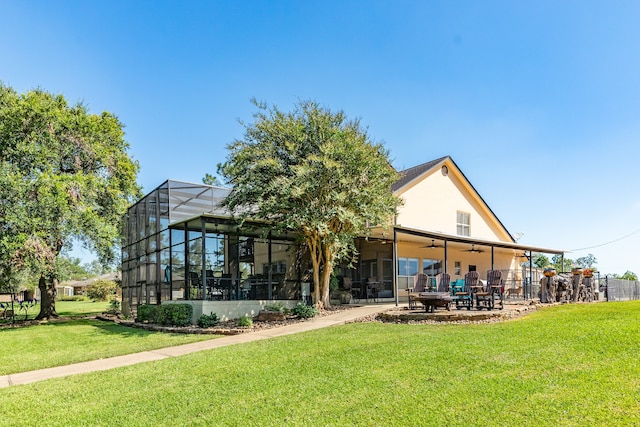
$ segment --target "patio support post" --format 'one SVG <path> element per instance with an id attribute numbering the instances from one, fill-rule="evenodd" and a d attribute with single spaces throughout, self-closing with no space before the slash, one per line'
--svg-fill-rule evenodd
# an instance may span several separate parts
<path id="1" fill-rule="evenodd" d="M 492 244 L 491 249 L 491 269 L 493 272 L 494 268 L 494 247 Z"/>
<path id="2" fill-rule="evenodd" d="M 448 271 L 448 257 L 447 240 L 444 240 L 444 273 L 447 273 Z"/>
<path id="3" fill-rule="evenodd" d="M 206 298 L 206 286 L 207 282 L 206 273 L 206 225 L 205 221 L 203 217 L 201 217 L 201 238 L 202 236 L 201 248 L 202 252 L 201 257 L 201 270 L 202 292 L 202 299 L 205 300 Z"/>
<path id="4" fill-rule="evenodd" d="M 188 300 L 192 300 L 191 289 L 191 280 L 189 275 L 190 271 L 189 264 L 190 264 L 189 260 L 188 239 L 188 233 L 186 225 L 183 225 L 184 229 L 184 235 L 183 239 L 184 243 L 185 277 L 185 291 Z"/>
<path id="5" fill-rule="evenodd" d="M 272 284 L 272 240 L 271 231 L 269 231 L 268 240 L 268 298 L 270 301 L 273 297 Z"/>
<path id="6" fill-rule="evenodd" d="M 532 256 L 532 252 L 530 249 L 529 254 L 529 276 L 528 293 L 530 298 L 532 299 L 533 298 L 532 285 L 533 287 L 532 263 L 533 261 Z"/>
<path id="7" fill-rule="evenodd" d="M 173 253 L 171 249 L 172 248 L 171 241 L 172 243 L 171 230 L 167 228 L 168 232 L 169 240 L 168 253 L 169 251 L 169 262 L 168 266 L 169 270 L 169 278 L 168 276 L 169 282 L 169 300 L 173 300 L 173 279 L 172 275 L 173 265 Z M 166 268 L 168 267 L 165 267 L 165 278 L 166 276 Z"/>
<path id="8" fill-rule="evenodd" d="M 395 296 L 395 302 L 396 306 L 399 306 L 399 296 L 397 276 L 397 257 L 398 253 L 397 246 L 397 232 L 394 226 L 393 235 L 393 263 L 392 267 L 393 275 L 393 285 Z"/>

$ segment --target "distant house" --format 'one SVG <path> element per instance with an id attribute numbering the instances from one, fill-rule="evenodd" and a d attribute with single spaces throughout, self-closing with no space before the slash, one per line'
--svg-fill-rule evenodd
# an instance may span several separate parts
<path id="1" fill-rule="evenodd" d="M 67 291 L 63 294 L 67 296 L 74 295 L 85 295 L 86 287 L 98 280 L 102 280 L 119 282 L 121 280 L 121 276 L 120 272 L 110 272 L 98 276 L 83 280 L 79 281 L 70 281 L 61 283 L 60 286 L 63 287 L 70 288 L 71 292 Z M 59 290 L 57 293 L 59 296 L 63 295 Z"/>
<path id="2" fill-rule="evenodd" d="M 255 313 L 273 300 L 294 302 L 307 297 L 310 289 L 309 264 L 303 250 L 297 246 L 294 234 L 277 235 L 263 222 L 246 222 L 241 226 L 219 205 L 230 189 L 168 180 L 130 207 L 125 218 L 122 260 L 123 301 L 133 308 L 142 303 L 157 304 L 164 301 L 189 301 L 194 307 L 194 316 L 214 311 L 223 318 Z M 563 254 L 561 250 L 519 245 L 451 158 L 447 156 L 400 172 L 400 177 L 391 190 L 405 201 L 391 225 L 372 227 L 370 236 L 356 240 L 360 258 L 354 267 L 338 266 L 335 271 L 342 279 L 346 278 L 360 289 L 365 299 L 367 283 L 376 283 L 378 298 L 397 302 L 406 297 L 405 289 L 413 284 L 413 277 L 421 271 L 432 278 L 443 272 L 449 273 L 453 281 L 471 270 L 479 271 L 484 278 L 488 270 L 501 269 L 508 286 L 524 297 L 523 285 L 532 283 L 532 272 L 520 267 L 532 253 Z"/>

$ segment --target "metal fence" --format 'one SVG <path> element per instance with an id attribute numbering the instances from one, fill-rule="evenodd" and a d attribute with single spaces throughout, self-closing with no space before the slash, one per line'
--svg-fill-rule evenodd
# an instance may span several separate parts
<path id="1" fill-rule="evenodd" d="M 634 281 L 610 278 L 606 277 L 600 280 L 601 288 L 603 286 L 607 301 L 619 301 L 640 300 L 640 281 Z"/>

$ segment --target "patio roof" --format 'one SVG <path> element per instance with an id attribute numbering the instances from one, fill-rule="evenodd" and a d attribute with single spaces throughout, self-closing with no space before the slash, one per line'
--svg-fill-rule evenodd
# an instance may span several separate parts
<path id="1" fill-rule="evenodd" d="M 563 255 L 567 250 L 540 247 L 508 242 L 501 242 L 448 234 L 399 226 L 395 226 L 391 229 L 397 233 L 417 237 L 416 242 L 422 239 L 432 239 L 442 241 L 489 247 L 500 248 L 534 252 Z M 394 232 L 383 227 L 371 227 L 372 234 L 376 238 L 384 238 L 389 239 L 390 232 Z"/>

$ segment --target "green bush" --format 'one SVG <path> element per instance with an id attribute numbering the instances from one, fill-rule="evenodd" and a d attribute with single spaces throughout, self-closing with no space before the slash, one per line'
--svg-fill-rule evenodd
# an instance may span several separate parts
<path id="1" fill-rule="evenodd" d="M 198 318 L 197 322 L 197 326 L 201 328 L 207 328 L 215 325 L 219 323 L 219 319 L 217 315 L 213 312 L 208 315 L 207 314 L 203 314 Z"/>
<path id="2" fill-rule="evenodd" d="M 243 327 L 251 327 L 253 324 L 253 318 L 247 315 L 243 315 L 245 316 L 240 317 L 237 321 L 238 326 Z"/>
<path id="3" fill-rule="evenodd" d="M 167 304 L 158 306 L 156 318 L 156 322 L 166 326 L 185 326 L 190 325 L 193 312 L 193 307 L 188 304 Z"/>
<path id="4" fill-rule="evenodd" d="M 302 318 L 310 318 L 314 317 L 318 314 L 318 310 L 315 307 L 307 305 L 301 302 L 299 302 L 291 311 L 295 316 Z"/>
<path id="5" fill-rule="evenodd" d="M 110 297 L 114 296 L 116 292 L 117 286 L 116 282 L 108 280 L 97 280 L 92 283 L 86 287 L 86 294 L 89 299 L 96 301 L 107 301 Z"/>
<path id="6" fill-rule="evenodd" d="M 106 313 L 116 315 L 120 313 L 120 303 L 121 302 L 116 299 L 112 299 L 110 302 L 108 309 L 107 308 Z"/>
<path id="7" fill-rule="evenodd" d="M 59 301 L 76 301 L 74 302 L 81 301 L 86 301 L 87 299 L 85 296 L 81 295 L 74 295 L 72 296 L 61 296 L 56 299 Z"/>
<path id="8" fill-rule="evenodd" d="M 143 304 L 138 307 L 136 320 L 140 322 L 149 321 L 147 322 L 155 323 L 157 318 L 157 308 L 160 306 L 155 305 Z"/>

